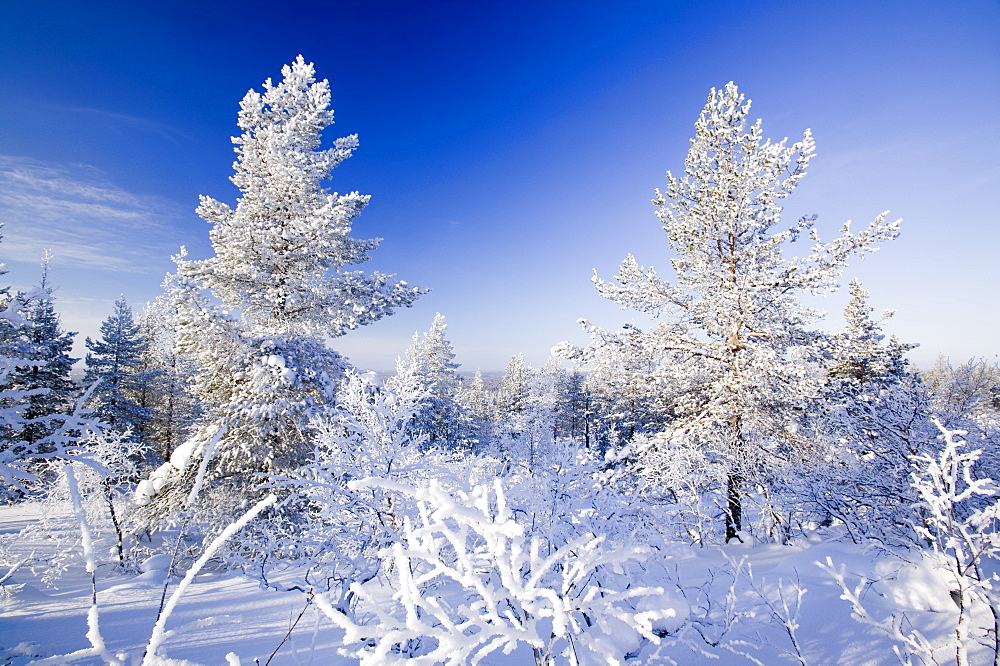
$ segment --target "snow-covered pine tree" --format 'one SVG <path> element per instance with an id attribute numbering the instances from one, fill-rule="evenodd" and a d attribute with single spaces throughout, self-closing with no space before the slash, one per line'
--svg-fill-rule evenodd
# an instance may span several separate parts
<path id="1" fill-rule="evenodd" d="M 36 452 L 21 436 L 26 424 L 25 411 L 28 406 L 28 400 L 43 391 L 21 389 L 10 386 L 10 375 L 19 370 L 36 366 L 40 362 L 27 359 L 32 349 L 26 344 L 24 332 L 29 324 L 22 315 L 23 299 L 16 298 L 10 292 L 10 287 L 4 284 L 0 289 L 0 502 L 5 502 L 21 496 L 23 482 L 32 477 L 26 470 L 28 457 Z M 0 277 L 8 272 L 5 264 L 0 263 Z"/>
<path id="2" fill-rule="evenodd" d="M 593 397 L 587 383 L 587 377 L 575 366 L 572 370 L 560 374 L 556 387 L 558 394 L 556 406 L 556 436 L 565 438 L 577 444 L 581 444 L 586 448 L 590 448 L 593 428 Z"/>
<path id="3" fill-rule="evenodd" d="M 698 382 L 699 390 L 670 406 L 676 418 L 670 430 L 699 441 L 707 452 L 716 451 L 727 461 L 725 497 L 726 540 L 736 537 L 742 526 L 743 499 L 748 483 L 765 484 L 773 468 L 804 454 L 793 425 L 820 392 L 823 365 L 816 334 L 806 328 L 819 314 L 799 301 L 800 295 L 830 292 L 850 257 L 875 250 L 876 243 L 896 238 L 900 222 L 887 222 L 883 212 L 865 229 L 854 234 L 847 223 L 838 238 L 828 244 L 819 242 L 812 215 L 785 229 L 780 229 L 781 200 L 793 192 L 813 156 L 814 144 L 810 132 L 792 146 L 763 139 L 760 120 L 746 127 L 750 105 L 732 82 L 720 90 L 713 89 L 697 123 L 681 178 L 668 172 L 666 191 L 657 190 L 654 204 L 675 256 L 671 261 L 677 279 L 673 284 L 659 277 L 653 268 L 643 268 L 631 254 L 624 260 L 614 283 L 593 277 L 600 293 L 625 308 L 635 309 L 660 321 L 642 334 L 644 347 L 656 351 L 664 360 L 655 373 L 675 373 Z M 815 245 L 802 257 L 785 258 L 781 251 L 806 232 Z"/>
<path id="4" fill-rule="evenodd" d="M 146 384 L 154 379 L 156 373 L 145 371 L 142 356 L 148 345 L 135 319 L 131 308 L 122 295 L 115 303 L 113 313 L 100 325 L 101 338 L 97 341 L 86 337 L 86 346 L 90 351 L 86 356 L 85 383 L 90 384 L 99 380 L 99 384 L 91 396 L 90 406 L 94 409 L 94 415 L 103 423 L 115 430 L 121 432 L 131 429 L 134 435 L 140 435 L 144 426 L 150 418 L 150 411 L 139 404 L 137 398 L 146 389 Z"/>
<path id="5" fill-rule="evenodd" d="M 408 307 L 423 290 L 376 272 L 368 275 L 345 268 L 365 262 L 382 239 L 361 240 L 350 237 L 351 223 L 369 201 L 369 195 L 329 193 L 321 184 L 338 164 L 349 157 L 358 143 L 356 134 L 335 140 L 333 148 L 321 149 L 321 131 L 333 123 L 328 80 L 314 81 L 314 66 L 301 58 L 282 69 L 283 80 L 276 84 L 266 80 L 263 95 L 251 89 L 242 100 L 238 123 L 244 134 L 233 139 L 238 157 L 232 182 L 242 191 L 235 210 L 210 197 L 202 197 L 198 213 L 213 226 L 210 235 L 215 256 L 201 261 L 179 261 L 177 273 L 209 291 L 228 307 L 239 308 L 246 328 L 258 334 L 277 336 L 337 336 L 391 314 L 396 307 Z"/>
<path id="6" fill-rule="evenodd" d="M 529 471 L 550 450 L 556 434 L 558 387 L 562 371 L 556 359 L 550 359 L 540 373 L 524 362 L 523 354 L 516 354 L 508 364 L 498 389 L 496 420 L 494 430 L 496 451 L 509 461 L 525 465 Z"/>
<path id="7" fill-rule="evenodd" d="M 462 381 L 456 370 L 460 366 L 453 361 L 455 355 L 451 344 L 445 337 L 447 327 L 441 314 L 437 313 L 429 330 L 421 336 L 415 333 L 411 346 L 406 350 L 404 357 L 397 359 L 397 375 L 386 382 L 389 387 L 399 392 L 416 392 L 425 396 L 414 417 L 411 427 L 416 434 L 426 435 L 429 446 L 452 447 L 460 445 L 464 439 L 461 409 L 456 399 Z"/>
<path id="8" fill-rule="evenodd" d="M 583 349 L 563 342 L 553 349 L 554 354 L 585 364 L 589 370 L 586 380 L 587 389 L 593 396 L 593 412 L 600 416 L 593 422 L 596 427 L 590 436 L 602 448 L 626 445 L 636 436 L 656 433 L 662 429 L 670 413 L 671 397 L 676 394 L 676 377 L 660 371 L 660 366 L 669 361 L 660 349 L 648 345 L 647 335 L 634 324 L 626 324 L 620 330 L 611 331 L 594 326 L 583 318 L 579 322 L 592 337 L 592 344 Z"/>
<path id="9" fill-rule="evenodd" d="M 477 451 L 485 450 L 493 439 L 493 430 L 496 414 L 495 393 L 487 388 L 481 370 L 477 369 L 472 378 L 463 383 L 456 399 L 464 415 L 470 445 Z"/>
<path id="10" fill-rule="evenodd" d="M 312 452 L 309 420 L 335 399 L 337 380 L 348 363 L 325 342 L 410 305 L 424 290 L 376 272 L 368 274 L 349 268 L 366 261 L 381 239 L 360 240 L 350 237 L 351 223 L 369 201 L 368 195 L 330 193 L 322 184 L 357 145 L 356 134 L 336 140 L 331 148 L 321 148 L 321 131 L 333 123 L 328 80 L 315 81 L 313 65 L 300 57 L 283 69 L 281 82 L 265 81 L 263 94 L 251 89 L 242 101 L 237 123 L 244 133 L 233 139 L 237 156 L 231 180 L 242 192 L 235 208 L 203 196 L 197 213 L 212 226 L 210 236 L 215 256 L 199 261 L 176 256 L 177 273 L 167 281 L 176 309 L 177 348 L 200 367 L 192 382 L 205 410 L 198 430 L 176 461 L 180 467 L 169 475 L 183 479 L 173 487 L 191 485 L 194 467 L 218 432 L 222 433 L 207 479 L 227 478 L 245 482 L 256 473 L 296 469 Z M 173 495 L 183 502 L 186 490 Z"/>
<path id="11" fill-rule="evenodd" d="M 871 536 L 884 541 L 910 538 L 911 505 L 916 499 L 911 484 L 911 459 L 922 451 L 922 443 L 933 439 L 934 426 L 931 422 L 928 397 L 916 373 L 909 371 L 905 353 L 917 345 L 903 343 L 894 337 L 886 338 L 881 326 L 892 314 L 891 310 L 874 320 L 867 292 L 856 279 L 849 286 L 851 297 L 844 311 L 845 331 L 829 337 L 828 379 L 822 393 L 822 408 L 815 411 L 808 428 L 820 442 L 824 440 L 823 455 L 807 462 L 790 475 L 791 492 L 785 492 L 795 511 L 818 512 L 809 518 L 841 521 L 855 539 Z"/>
<path id="12" fill-rule="evenodd" d="M 61 424 L 59 420 L 46 418 L 67 414 L 71 411 L 78 388 L 70 376 L 73 365 L 78 359 L 70 357 L 75 332 L 65 332 L 61 329 L 59 317 L 54 308 L 53 290 L 48 279 L 51 257 L 47 252 L 43 258 L 41 282 L 29 300 L 23 294 L 18 297 L 25 302 L 21 312 L 26 322 L 22 332 L 23 340 L 28 346 L 27 359 L 40 362 L 16 368 L 8 376 L 8 386 L 14 389 L 32 391 L 23 414 L 27 420 L 19 436 L 30 445 L 55 432 Z"/>
<path id="13" fill-rule="evenodd" d="M 844 310 L 845 328 L 843 333 L 832 339 L 832 362 L 830 366 L 831 377 L 854 385 L 875 384 L 895 384 L 907 373 L 908 362 L 905 357 L 905 353 L 919 345 L 902 343 L 893 336 L 885 343 L 885 335 L 882 331 L 882 323 L 893 315 L 892 311 L 885 311 L 880 319 L 872 319 L 873 308 L 868 303 L 869 292 L 865 290 L 859 280 L 855 279 L 849 283 L 850 300 Z"/>
<path id="14" fill-rule="evenodd" d="M 527 416 L 530 387 L 534 371 L 530 366 L 525 363 L 521 353 L 513 356 L 506 367 L 497 390 L 496 409 L 496 425 L 495 432 L 499 440 L 509 440 L 507 444 L 495 443 L 505 447 L 520 437 L 528 427 Z"/>
<path id="15" fill-rule="evenodd" d="M 498 389 L 497 408 L 501 419 L 507 416 L 521 413 L 526 410 L 531 381 L 535 371 L 524 361 L 523 354 L 515 354 L 511 359 L 506 367 Z"/>

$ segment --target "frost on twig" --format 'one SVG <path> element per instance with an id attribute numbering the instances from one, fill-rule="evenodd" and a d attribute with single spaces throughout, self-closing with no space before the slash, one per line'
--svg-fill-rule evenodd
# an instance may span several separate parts
<path id="1" fill-rule="evenodd" d="M 636 653 L 645 641 L 658 643 L 661 623 L 677 614 L 675 607 L 662 607 L 663 588 L 630 586 L 628 571 L 646 557 L 644 548 L 605 548 L 603 537 L 583 536 L 549 551 L 540 539 L 528 539 L 509 508 L 499 479 L 494 484 L 451 493 L 432 481 L 425 489 L 392 482 L 390 488 L 416 504 L 416 515 L 405 520 L 399 541 L 382 550 L 383 574 L 367 583 L 351 585 L 360 602 L 355 621 L 333 607 L 319 594 L 315 600 L 328 617 L 346 631 L 347 654 L 360 659 L 362 664 L 387 664 L 419 657 L 422 663 L 474 664 L 498 650 L 508 654 L 527 644 L 539 665 L 560 655 L 571 663 L 622 663 L 627 655 Z M 350 484 L 356 487 L 386 487 L 390 482 L 372 478 Z"/>
<path id="2" fill-rule="evenodd" d="M 277 498 L 274 494 L 270 494 L 256 504 L 235 522 L 230 525 L 217 536 L 188 571 L 165 605 L 156 622 L 142 662 L 143 666 L 149 666 L 155 663 L 158 658 L 158 652 L 163 642 L 169 634 L 165 629 L 166 622 L 178 602 L 197 574 L 227 540 L 263 511 L 276 503 Z"/>

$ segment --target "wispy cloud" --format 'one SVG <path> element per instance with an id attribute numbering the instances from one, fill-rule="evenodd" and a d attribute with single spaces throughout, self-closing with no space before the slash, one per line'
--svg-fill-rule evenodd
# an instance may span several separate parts
<path id="1" fill-rule="evenodd" d="M 0 254 L 14 260 L 34 262 L 45 249 L 51 249 L 61 265 L 129 272 L 143 272 L 152 261 L 162 261 L 163 257 L 175 251 L 177 244 L 172 224 L 190 213 L 172 202 L 154 196 L 133 194 L 113 184 L 103 172 L 91 166 L 78 164 L 50 164 L 28 158 L 0 155 L 0 220 L 4 225 Z"/>
<path id="2" fill-rule="evenodd" d="M 32 104 L 37 108 L 64 114 L 71 114 L 81 116 L 88 116 L 112 123 L 128 125 L 157 134 L 175 143 L 178 137 L 183 137 L 184 133 L 174 127 L 164 123 L 144 118 L 101 109 L 85 107 L 73 107 L 59 106 L 36 102 Z"/>

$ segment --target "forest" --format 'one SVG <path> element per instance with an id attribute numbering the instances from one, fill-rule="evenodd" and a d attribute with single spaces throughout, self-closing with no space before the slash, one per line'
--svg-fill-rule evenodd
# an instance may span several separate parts
<path id="1" fill-rule="evenodd" d="M 860 281 L 849 280 L 843 331 L 825 331 L 812 299 L 842 287 L 849 265 L 897 238 L 902 222 L 880 211 L 864 226 L 844 225 L 834 239 L 820 239 L 814 217 L 783 221 L 782 206 L 806 174 L 816 146 L 808 130 L 796 142 L 770 140 L 735 83 L 710 91 L 682 165 L 653 196 L 654 211 L 670 245 L 669 270 L 656 270 L 627 255 L 616 276 L 593 275 L 596 291 L 625 311 L 620 327 L 608 330 L 581 318 L 588 345 L 554 341 L 550 361 L 536 369 L 515 355 L 501 377 L 460 374 L 442 313 L 399 355 L 393 375 L 355 367 L 336 350 L 338 338 L 415 303 L 426 290 L 391 275 L 360 270 L 380 241 L 350 235 L 370 196 L 328 190 L 332 172 L 358 145 L 354 135 L 323 143 L 332 115 L 329 86 L 301 56 L 241 101 L 232 181 L 242 194 L 234 206 L 203 195 L 197 212 L 209 225 L 213 256 L 193 260 L 182 249 L 158 299 L 137 313 L 122 297 L 81 359 L 71 358 L 75 334 L 62 330 L 47 260 L 34 290 L 0 289 L 0 610 L 0 664 L 360 663 L 365 664 L 819 664 L 1000 664 L 1000 454 L 1000 366 L 982 359 L 913 369 L 905 356 L 915 345 L 885 333 L 892 312 L 876 314 Z"/>

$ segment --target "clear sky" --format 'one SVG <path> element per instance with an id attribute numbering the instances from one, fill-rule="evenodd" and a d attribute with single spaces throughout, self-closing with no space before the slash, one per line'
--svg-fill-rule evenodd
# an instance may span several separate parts
<path id="1" fill-rule="evenodd" d="M 367 0 L 199 2 L 0 1 L 0 218 L 5 224 L 0 256 L 8 265 L 7 282 L 23 289 L 38 279 L 38 259 L 46 247 L 55 255 L 51 272 L 64 327 L 93 337 L 120 293 L 138 309 L 155 296 L 180 244 L 196 259 L 209 254 L 208 226 L 193 213 L 200 193 L 234 204 L 238 192 L 229 182 L 238 100 L 301 53 L 331 83 L 337 122 L 325 138 L 359 133 L 361 148 L 334 172 L 331 190 L 370 193 L 373 201 L 356 221 L 355 236 L 385 238 L 368 267 L 433 289 L 409 309 L 338 339 L 335 345 L 360 366 L 389 370 L 415 331 L 428 329 L 436 311 L 444 314 L 463 371 L 501 369 L 516 352 L 538 366 L 559 340 L 584 341 L 577 318 L 614 328 L 632 317 L 597 297 L 590 280 L 592 268 L 609 278 L 627 253 L 669 275 L 669 253 L 649 200 L 668 170 L 681 171 L 693 125 L 710 89 L 734 80 L 751 100 L 769 138 L 796 137 L 812 127 L 819 155 L 786 208 L 787 221 L 816 212 L 822 237 L 830 239 L 847 218 L 861 226 L 885 209 L 904 219 L 902 237 L 845 274 L 862 279 L 876 308 L 897 310 L 886 330 L 921 346 L 910 358 L 925 367 L 941 352 L 958 362 L 975 355 L 996 359 L 1000 326 L 1000 162 L 1000 4 L 992 0 L 789 2 L 504 2 Z M 823 304 L 834 315 L 843 307 L 843 291 Z M 835 315 L 823 326 L 840 327 Z"/>

